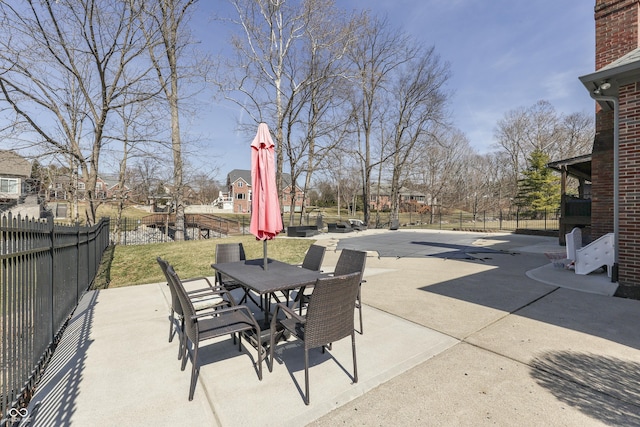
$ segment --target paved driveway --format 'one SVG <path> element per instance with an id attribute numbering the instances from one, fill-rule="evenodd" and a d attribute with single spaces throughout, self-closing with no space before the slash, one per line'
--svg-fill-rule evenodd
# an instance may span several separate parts
<path id="1" fill-rule="evenodd" d="M 428 256 L 449 259 L 478 259 L 492 255 L 510 253 L 507 251 L 494 249 L 478 245 L 478 242 L 485 236 L 477 233 L 467 233 L 435 232 L 431 233 L 404 231 L 391 233 L 363 235 L 340 240 L 337 246 L 337 250 L 346 249 L 352 249 L 366 251 L 376 251 L 380 257 L 408 258 L 420 258 Z"/>

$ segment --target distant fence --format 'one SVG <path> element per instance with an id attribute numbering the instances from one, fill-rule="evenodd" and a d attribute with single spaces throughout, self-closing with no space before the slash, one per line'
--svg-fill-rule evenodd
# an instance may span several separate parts
<path id="1" fill-rule="evenodd" d="M 109 243 L 109 219 L 105 218 L 93 227 L 55 225 L 51 218 L 47 221 L 33 220 L 9 215 L 0 217 L 1 244 L 0 249 L 0 334 L 1 338 L 0 361 L 0 425 L 16 423 L 26 410 L 21 408 L 29 399 L 46 363 L 54 350 L 69 317 L 95 277 L 100 265 L 102 255 Z"/>
<path id="2" fill-rule="evenodd" d="M 122 218 L 118 224 L 117 218 L 111 218 L 111 241 L 118 244 L 130 245 L 169 242 L 175 240 L 176 227 L 175 222 L 175 214 L 155 213 L 138 219 Z M 234 218 L 223 217 L 211 214 L 185 214 L 185 240 L 196 240 L 223 237 L 231 235 L 240 235 L 248 233 L 249 217 L 244 215 Z"/>
<path id="3" fill-rule="evenodd" d="M 406 212 L 401 213 L 398 222 L 399 228 L 414 229 L 418 228 L 429 229 L 440 229 L 474 231 L 512 231 L 521 230 L 544 231 L 554 231 L 559 229 L 559 211 L 504 212 L 497 212 L 481 211 L 474 213 L 461 212 L 450 214 L 437 214 Z M 390 212 L 370 212 L 369 228 L 390 228 L 391 222 Z M 345 221 L 350 218 L 363 219 L 361 214 L 353 216 L 344 215 L 339 216 L 322 215 L 322 223 L 338 222 Z M 302 216 L 302 225 L 316 225 L 319 214 L 314 213 Z M 301 217 L 297 216 L 296 225 Z M 288 221 L 287 214 L 284 219 Z"/>

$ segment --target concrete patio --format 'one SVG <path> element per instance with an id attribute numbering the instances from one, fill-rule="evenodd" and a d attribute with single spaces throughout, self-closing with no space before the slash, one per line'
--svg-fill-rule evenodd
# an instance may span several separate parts
<path id="1" fill-rule="evenodd" d="M 368 231 L 343 235 L 325 234 L 313 237 L 328 248 L 322 269 L 331 272 L 341 249 L 349 246 L 369 251 L 363 287 L 364 335 L 356 335 L 359 382 L 353 385 L 350 340 L 335 343 L 331 352 L 311 351 L 310 387 L 311 405 L 305 406 L 300 391 L 304 389 L 303 352 L 296 342 L 281 343 L 277 348 L 273 373 L 264 368 L 263 381 L 259 381 L 254 367 L 255 351 L 238 351 L 229 338 L 214 341 L 201 352 L 201 369 L 193 402 L 187 402 L 190 366 L 182 373 L 177 356 L 177 342 L 168 343 L 168 290 L 165 284 L 152 284 L 86 293 L 75 313 L 29 408 L 29 419 L 34 426 L 183 425 L 259 426 L 342 425 L 640 425 L 640 302 L 610 297 L 611 285 L 606 274 L 583 276 L 551 267 L 544 253 L 563 251 L 553 238 L 494 233 L 457 233 L 441 231 Z M 393 247 L 395 256 L 377 256 Z"/>

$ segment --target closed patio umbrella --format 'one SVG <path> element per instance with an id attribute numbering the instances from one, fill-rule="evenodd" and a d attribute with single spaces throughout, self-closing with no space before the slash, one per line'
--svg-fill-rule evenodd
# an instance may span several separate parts
<path id="1" fill-rule="evenodd" d="M 250 231 L 256 238 L 263 241 L 264 263 L 264 269 L 267 270 L 267 241 L 275 238 L 277 234 L 281 232 L 283 227 L 276 184 L 276 175 L 274 155 L 274 144 L 266 123 L 260 123 L 255 137 L 251 145 L 251 153 L 252 197 Z"/>

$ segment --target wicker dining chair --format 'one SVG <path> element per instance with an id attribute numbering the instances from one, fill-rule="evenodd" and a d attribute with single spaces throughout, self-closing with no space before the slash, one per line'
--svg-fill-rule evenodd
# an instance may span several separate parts
<path id="1" fill-rule="evenodd" d="M 188 400 L 192 401 L 199 372 L 198 355 L 200 342 L 229 334 L 234 336 L 237 334 L 239 338 L 238 349 L 242 350 L 242 334 L 251 331 L 255 340 L 259 340 L 261 334 L 260 327 L 253 316 L 249 308 L 243 305 L 233 305 L 202 313 L 197 313 L 181 281 L 173 267 L 169 265 L 168 274 L 180 300 L 184 315 L 184 332 L 181 347 L 183 353 L 181 371 L 186 368 L 187 358 L 191 358 L 192 366 L 191 379 Z M 257 357 L 256 362 L 258 366 L 257 372 L 259 380 L 262 380 L 262 361 L 266 355 L 266 351 L 259 342 L 255 347 L 257 351 Z M 219 292 L 226 295 L 229 301 L 233 301 L 230 292 L 223 288 Z"/>
<path id="2" fill-rule="evenodd" d="M 183 283 L 201 281 L 205 282 L 208 286 L 204 288 L 196 289 L 188 291 L 187 294 L 191 300 L 195 310 L 199 311 L 215 309 L 219 307 L 228 305 L 232 303 L 224 300 L 219 292 L 221 288 L 212 284 L 206 277 L 199 277 L 181 281 Z M 184 318 L 183 311 L 174 286 L 172 286 L 168 272 L 169 263 L 158 256 L 157 261 L 160 266 L 169 287 L 171 295 L 171 303 L 169 320 L 170 320 L 169 342 L 172 342 L 174 336 L 177 333 L 181 342 L 184 329 Z M 178 356 L 179 360 L 182 353 L 179 349 Z"/>
<path id="3" fill-rule="evenodd" d="M 321 268 L 326 249 L 324 246 L 312 244 L 309 248 L 300 267 L 313 271 L 321 271 Z M 305 287 L 303 287 L 298 290 L 294 303 L 294 307 L 297 304 L 299 308 L 299 314 L 302 314 L 302 310 L 308 303 L 309 295 L 305 295 Z"/>
<path id="4" fill-rule="evenodd" d="M 216 245 L 215 258 L 215 263 L 226 263 L 242 261 L 246 260 L 244 248 L 242 243 L 224 243 Z M 244 288 L 241 284 L 229 277 L 216 271 L 215 276 L 216 284 L 223 286 L 230 291 L 236 289 L 242 289 L 244 293 L 239 302 L 240 304 L 244 304 L 249 297 L 256 305 L 262 306 L 256 301 L 248 289 Z"/>
<path id="5" fill-rule="evenodd" d="M 326 249 L 324 246 L 316 245 L 314 244 L 309 247 L 301 265 L 301 267 L 309 270 L 316 271 L 320 271 L 324 257 Z"/>
<path id="6" fill-rule="evenodd" d="M 366 263 L 366 252 L 349 249 L 343 249 L 339 257 L 334 270 L 334 274 L 336 276 L 358 272 L 360 273 L 360 284 L 365 281 L 362 279 Z M 360 328 L 359 333 L 363 335 L 363 328 L 361 296 L 361 286 L 359 286 L 356 301 L 356 307 L 359 313 L 359 318 Z"/>
<path id="7" fill-rule="evenodd" d="M 334 342 L 351 335 L 353 362 L 353 382 L 358 383 L 355 338 L 354 319 L 355 301 L 359 285 L 359 273 L 340 276 L 326 277 L 317 279 L 305 316 L 298 315 L 295 310 L 281 303 L 277 305 L 271 324 L 270 345 L 269 349 L 270 353 L 267 363 L 270 373 L 273 368 L 274 359 L 275 337 L 279 332 L 277 325 L 279 324 L 294 337 L 304 342 L 305 386 L 304 402 L 308 405 L 310 401 L 309 396 L 309 360 L 308 353 L 310 349 L 322 347 L 322 352 Z M 279 319 L 279 312 L 285 315 L 285 319 Z"/>

